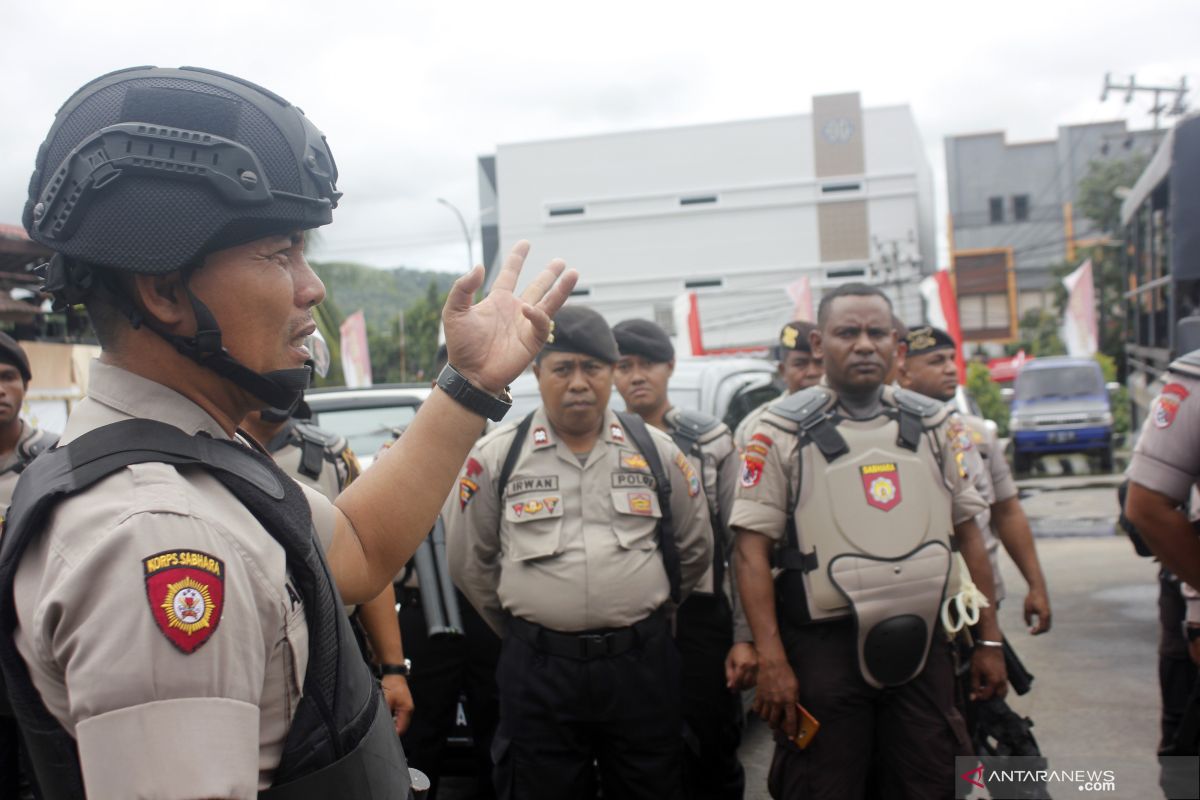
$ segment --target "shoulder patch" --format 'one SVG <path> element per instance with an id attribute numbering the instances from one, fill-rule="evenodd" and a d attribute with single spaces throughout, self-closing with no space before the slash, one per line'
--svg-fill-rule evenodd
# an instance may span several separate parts
<path id="1" fill-rule="evenodd" d="M 472 455 L 466 461 L 463 473 L 459 481 L 459 490 L 460 510 L 464 511 L 479 488 L 479 478 L 483 472 L 483 465 Z"/>
<path id="2" fill-rule="evenodd" d="M 1181 384 L 1173 382 L 1166 385 L 1154 403 L 1151 414 L 1155 427 L 1161 429 L 1167 429 L 1174 423 L 1180 406 L 1190 395 L 1190 391 Z"/>
<path id="3" fill-rule="evenodd" d="M 681 452 L 676 452 L 673 459 L 676 466 L 681 472 L 688 484 L 688 495 L 693 498 L 699 494 L 701 488 L 699 479 L 693 467 L 685 455 Z"/>
<path id="4" fill-rule="evenodd" d="M 160 630 L 175 647 L 185 654 L 190 654 L 210 639 L 219 624 L 224 602 L 225 565 L 222 560 L 203 552 L 191 550 L 171 550 L 157 553 L 142 560 L 144 577 L 151 613 Z"/>

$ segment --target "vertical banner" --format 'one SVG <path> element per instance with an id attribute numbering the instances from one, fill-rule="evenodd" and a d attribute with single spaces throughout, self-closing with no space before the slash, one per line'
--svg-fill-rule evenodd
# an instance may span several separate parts
<path id="1" fill-rule="evenodd" d="M 922 281 L 919 288 L 927 308 L 927 315 L 929 323 L 946 331 L 956 343 L 955 358 L 960 384 L 966 384 L 966 370 L 963 349 L 962 336 L 956 299 L 950 273 L 945 270 L 939 270 Z"/>
<path id="2" fill-rule="evenodd" d="M 806 275 L 792 282 L 786 287 L 786 291 L 794 306 L 792 319 L 813 322 L 815 321 L 810 277 Z"/>
<path id="3" fill-rule="evenodd" d="M 1097 351 L 1097 317 L 1092 263 L 1090 258 L 1061 281 L 1068 292 L 1068 301 L 1064 312 L 1061 334 L 1069 356 L 1092 357 Z"/>
<path id="4" fill-rule="evenodd" d="M 360 309 L 347 317 L 340 326 L 341 356 L 345 385 L 349 388 L 368 387 L 372 385 L 372 375 L 369 355 L 367 331 L 363 311 Z"/>

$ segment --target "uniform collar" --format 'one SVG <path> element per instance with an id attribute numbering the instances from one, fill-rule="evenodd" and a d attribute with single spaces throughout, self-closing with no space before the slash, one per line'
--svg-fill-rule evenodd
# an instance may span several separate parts
<path id="1" fill-rule="evenodd" d="M 89 372 L 87 397 L 69 418 L 63 438 L 68 441 L 92 429 L 128 418 L 150 419 L 172 425 L 191 435 L 205 433 L 217 439 L 230 439 L 216 421 L 198 405 L 172 389 L 117 366 L 93 360 Z"/>

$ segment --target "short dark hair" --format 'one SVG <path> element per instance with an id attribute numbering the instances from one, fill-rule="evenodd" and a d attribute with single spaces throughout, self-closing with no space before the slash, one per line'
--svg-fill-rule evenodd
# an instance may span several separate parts
<path id="1" fill-rule="evenodd" d="M 890 314 L 893 310 L 893 305 L 887 294 L 877 287 L 859 282 L 850 282 L 837 286 L 823 295 L 818 306 L 817 325 L 823 329 L 827 321 L 830 306 L 834 300 L 840 297 L 856 296 L 861 297 L 877 296 L 883 299 L 887 305 Z"/>

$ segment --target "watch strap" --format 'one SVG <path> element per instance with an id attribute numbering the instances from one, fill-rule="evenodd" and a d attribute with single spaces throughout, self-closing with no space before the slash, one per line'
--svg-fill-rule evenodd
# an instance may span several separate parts
<path id="1" fill-rule="evenodd" d="M 379 665 L 379 672 L 381 676 L 396 675 L 407 677 L 411 671 L 411 660 L 405 659 L 402 664 L 393 664 L 385 663 Z"/>
<path id="2" fill-rule="evenodd" d="M 437 378 L 436 385 L 457 402 L 473 412 L 481 415 L 493 421 L 500 421 L 512 406 L 511 396 L 506 388 L 500 397 L 492 395 L 475 386 L 453 366 L 447 363 Z"/>

